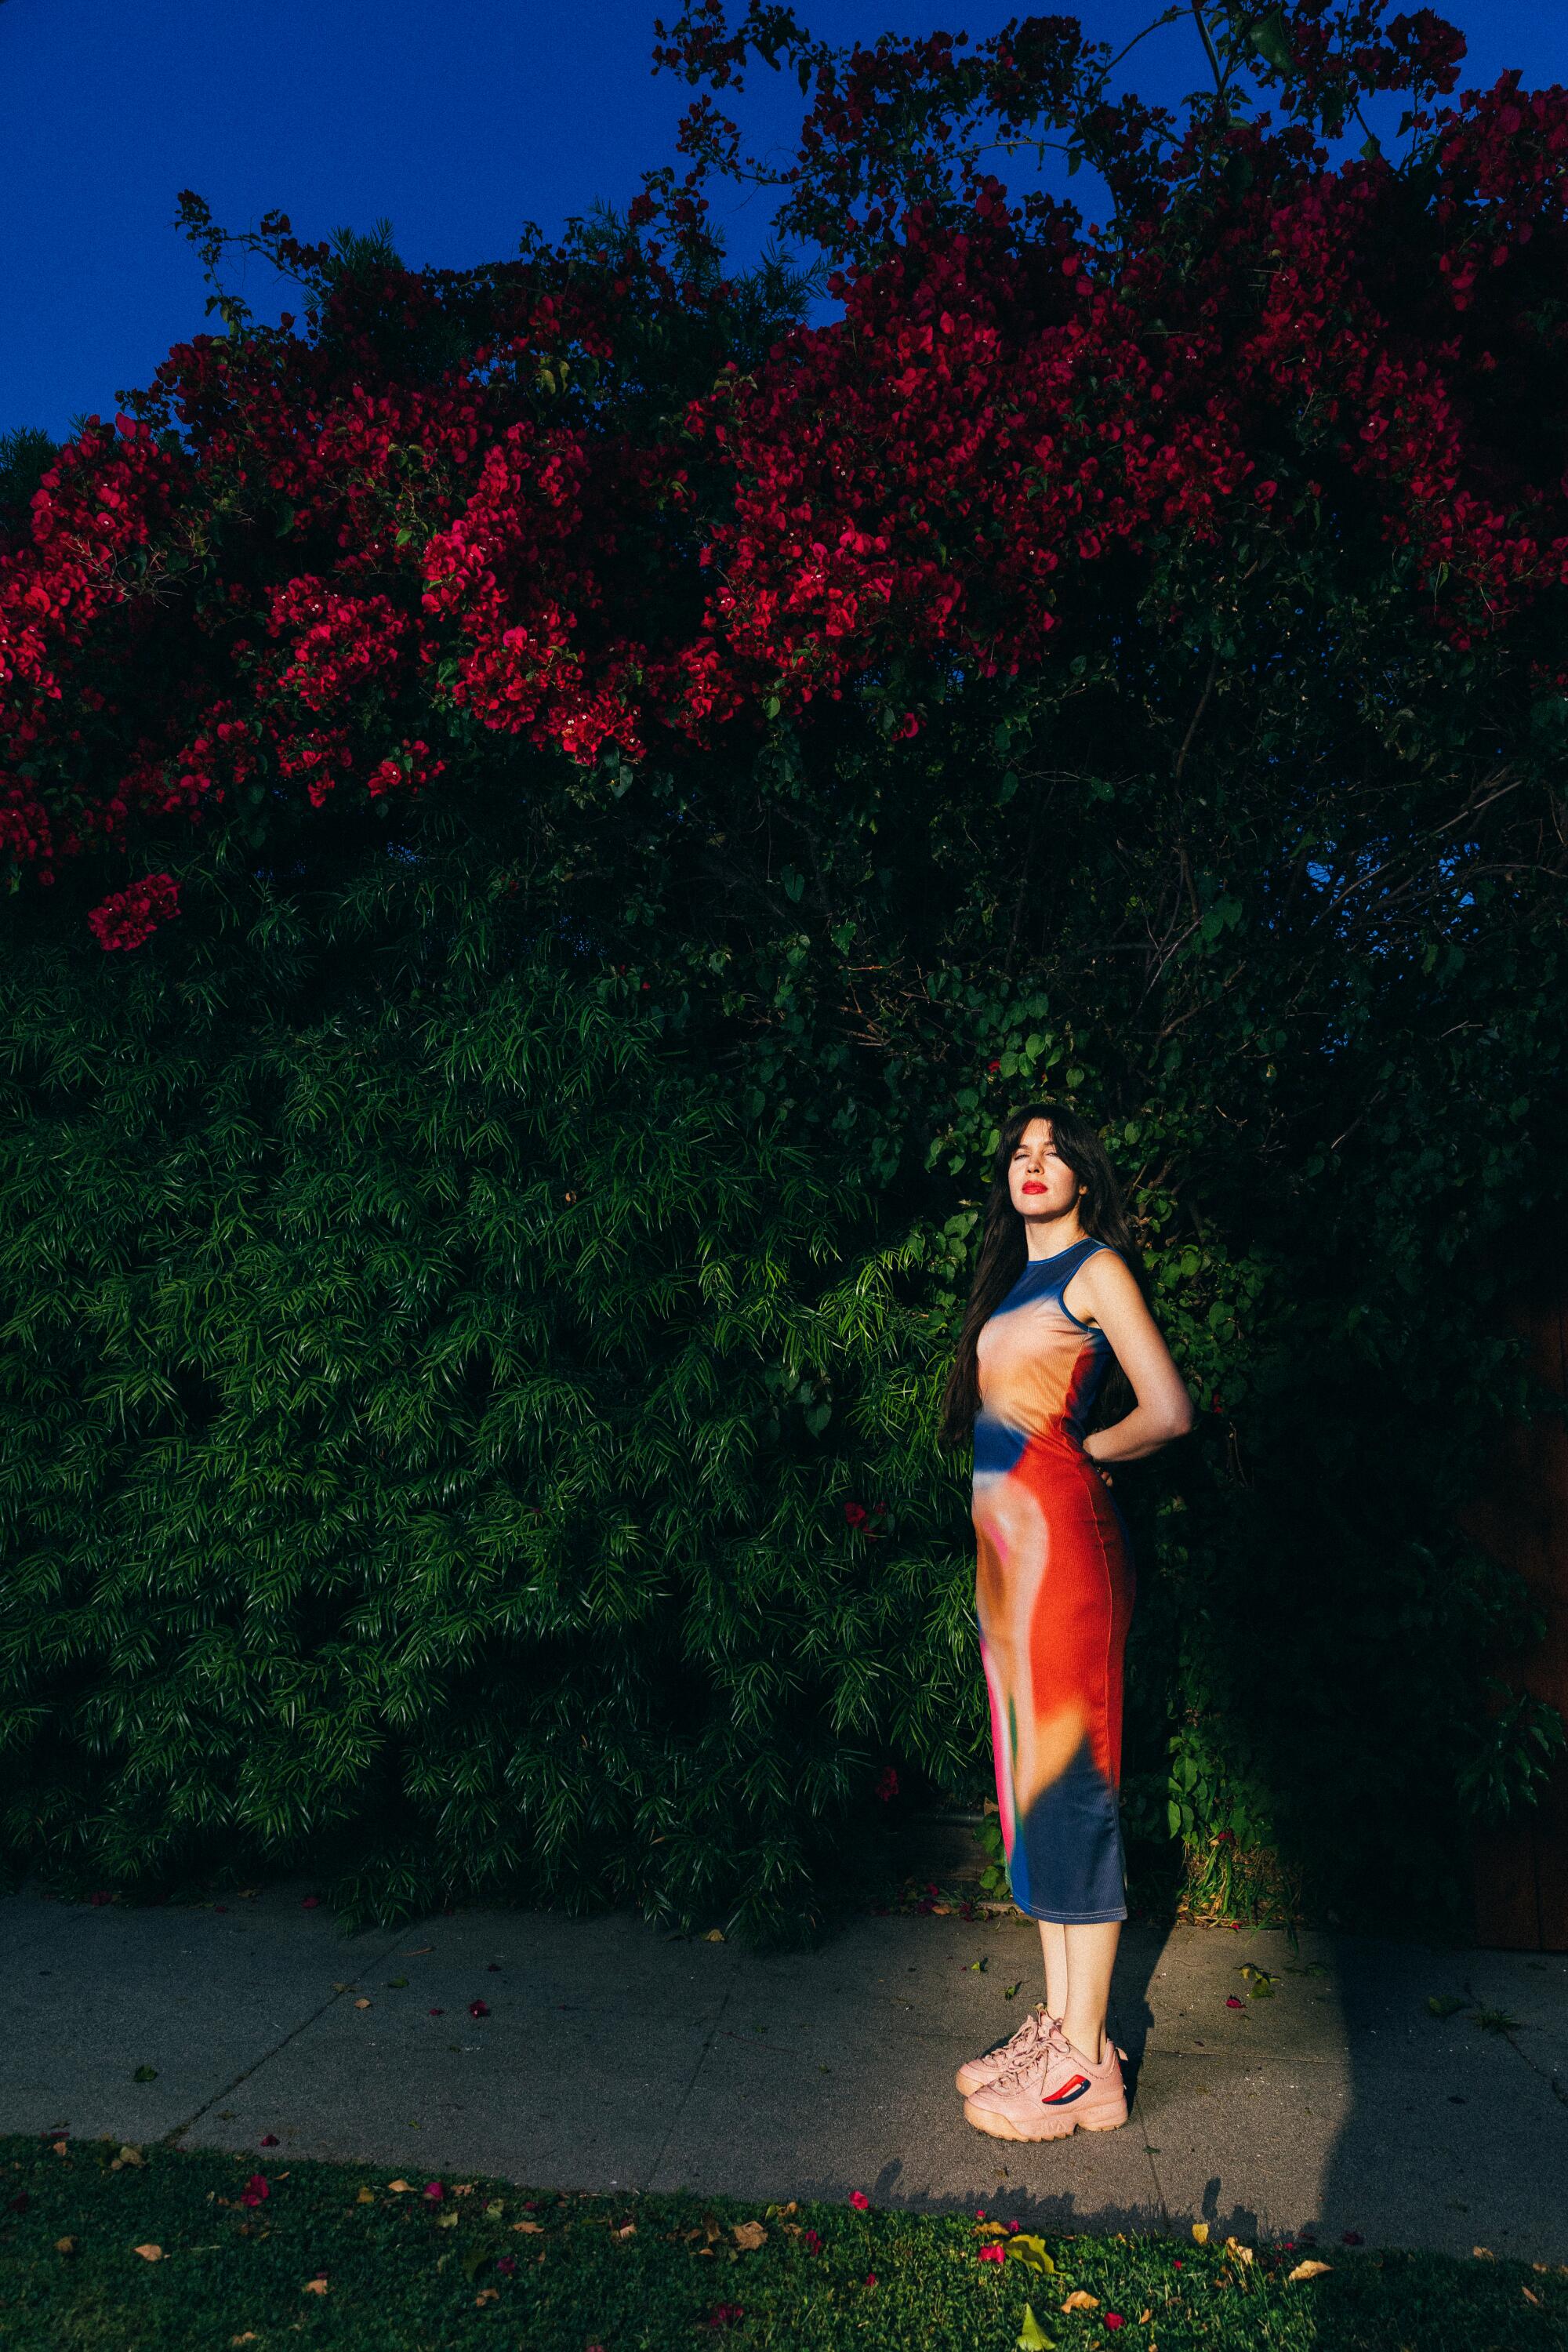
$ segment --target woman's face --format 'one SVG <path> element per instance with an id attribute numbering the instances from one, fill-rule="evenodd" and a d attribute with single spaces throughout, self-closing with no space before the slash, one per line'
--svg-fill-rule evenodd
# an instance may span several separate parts
<path id="1" fill-rule="evenodd" d="M 1071 1168 L 1055 1152 L 1049 1121 L 1037 1118 L 1027 1124 L 1014 1152 L 1008 1171 L 1012 1204 L 1027 1220 L 1061 1217 L 1075 1209 L 1084 1188 Z"/>

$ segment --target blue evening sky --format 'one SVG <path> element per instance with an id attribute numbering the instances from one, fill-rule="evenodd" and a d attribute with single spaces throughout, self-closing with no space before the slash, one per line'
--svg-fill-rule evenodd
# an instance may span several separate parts
<path id="1" fill-rule="evenodd" d="M 673 160 L 673 127 L 691 94 L 684 83 L 648 71 L 654 16 L 677 13 L 667 0 L 10 0 L 0 7 L 0 143 L 10 159 L 0 230 L 0 430 L 29 424 L 63 437 L 76 414 L 110 411 L 117 390 L 145 383 L 171 343 L 205 327 L 200 267 L 171 223 L 179 189 L 194 187 L 228 227 L 248 226 L 269 206 L 286 210 L 304 238 L 388 218 L 404 260 L 459 267 L 512 254 L 526 219 L 552 235 L 599 198 L 624 206 L 645 167 Z M 1447 9 L 1470 40 L 1459 87 L 1486 85 L 1517 64 L 1528 86 L 1568 79 L 1568 0 L 1540 0 L 1532 10 L 1493 0 L 1458 0 Z M 798 0 L 798 18 L 835 41 L 943 27 L 982 38 L 1026 9 L 975 0 L 956 10 L 944 0 Z M 1136 52 L 1130 71 L 1144 94 L 1170 102 L 1205 79 L 1194 33 L 1183 26 L 1163 30 Z M 795 83 L 760 68 L 738 110 L 753 141 L 786 161 L 801 106 Z M 735 260 L 753 258 L 767 238 L 768 199 L 726 188 L 716 206 Z M 1083 0 L 1089 32 L 1121 44 L 1158 11 L 1158 0 Z M 245 289 L 257 311 L 277 315 L 277 281 Z M 1096 215 L 1086 173 L 1071 191 Z"/>

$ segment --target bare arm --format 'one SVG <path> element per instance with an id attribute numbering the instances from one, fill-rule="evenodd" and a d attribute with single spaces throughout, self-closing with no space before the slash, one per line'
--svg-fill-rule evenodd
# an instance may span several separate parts
<path id="1" fill-rule="evenodd" d="M 1098 1466 L 1142 1458 L 1192 1428 L 1195 1415 L 1191 1396 L 1130 1269 L 1113 1250 L 1096 1251 L 1069 1282 L 1070 1310 L 1082 1321 L 1097 1323 L 1104 1331 L 1137 1398 L 1133 1411 L 1109 1427 L 1093 1432 L 1084 1449 Z"/>

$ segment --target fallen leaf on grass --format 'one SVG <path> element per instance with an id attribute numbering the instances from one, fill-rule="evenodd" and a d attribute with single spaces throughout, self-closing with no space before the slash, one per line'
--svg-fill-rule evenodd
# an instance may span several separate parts
<path id="1" fill-rule="evenodd" d="M 1140 2315 L 1138 2324 L 1142 2326 L 1150 2324 L 1152 2316 L 1152 2307 L 1146 2307 L 1144 2311 Z"/>
<path id="2" fill-rule="evenodd" d="M 1477 2245 L 1472 2248 L 1472 2258 L 1483 2259 L 1495 2262 L 1496 2257 L 1492 2251 L 1482 2246 Z"/>
<path id="3" fill-rule="evenodd" d="M 1527 2286 L 1521 2286 L 1521 2292 L 1527 2301 L 1531 2305 L 1540 2307 L 1542 2299 Z"/>
<path id="4" fill-rule="evenodd" d="M 500 2291 L 493 2287 L 488 2287 L 479 2291 L 475 2299 L 476 2307 L 482 2306 L 491 2302 L 498 2301 Z"/>
<path id="5" fill-rule="evenodd" d="M 617 2226 L 612 2226 L 611 2233 L 616 2239 L 623 2241 L 637 2233 L 637 2226 L 634 2222 L 629 2221 Z"/>
<path id="6" fill-rule="evenodd" d="M 1225 2242 L 1226 2250 L 1235 2259 L 1249 2265 L 1254 2260 L 1254 2251 L 1233 2236 L 1227 2236 Z"/>
<path id="7" fill-rule="evenodd" d="M 1191 2234 L 1194 2242 L 1201 2246 L 1206 2244 L 1209 2237 L 1209 2224 L 1205 2221 L 1198 2221 L 1192 2225 Z"/>
<path id="8" fill-rule="evenodd" d="M 1020 2352 L 1054 2352 L 1054 2341 L 1046 2335 L 1029 2305 L 1026 2304 L 1020 2335 L 1016 2341 Z"/>
<path id="9" fill-rule="evenodd" d="M 51 2151 L 58 2156 L 63 2156 L 68 2152 L 68 2140 L 62 2138 L 52 2142 Z"/>
<path id="10" fill-rule="evenodd" d="M 1021 2262 L 1029 2269 L 1047 2275 L 1054 2273 L 1056 2266 L 1042 2238 L 1032 2233 L 1017 2232 L 1007 2241 L 1005 2251 L 1007 2260 Z"/>
<path id="11" fill-rule="evenodd" d="M 537 2234 L 542 2233 L 542 2225 L 531 2220 L 520 2220 L 511 2225 L 513 2231 L 518 2233 Z"/>
<path id="12" fill-rule="evenodd" d="M 1322 2261 L 1309 2259 L 1298 2263 L 1287 2275 L 1289 2282 L 1307 2280 L 1329 2273 L 1332 2267 Z"/>
<path id="13" fill-rule="evenodd" d="M 731 2233 L 738 2248 L 743 2252 L 759 2250 L 766 2242 L 768 2233 L 761 2222 L 754 2220 L 732 2225 Z"/>
<path id="14" fill-rule="evenodd" d="M 483 2210 L 487 2219 L 494 2221 L 501 2219 L 504 2210 L 503 2200 L 497 2199 L 488 2202 Z"/>
<path id="15" fill-rule="evenodd" d="M 374 2193 L 369 2187 L 362 2186 L 356 2195 L 356 2202 L 360 2204 L 374 2204 Z"/>
<path id="16" fill-rule="evenodd" d="M 324 2296 L 329 2292 L 329 2282 L 326 2274 L 319 2274 L 303 2284 L 302 2292 Z"/>
<path id="17" fill-rule="evenodd" d="M 139 2256 L 148 2262 L 157 2262 L 163 2258 L 162 2246 L 156 2243 L 150 2242 L 137 2245 L 132 2251 Z"/>
<path id="18" fill-rule="evenodd" d="M 1061 2304 L 1060 2308 L 1065 2314 L 1076 2310 L 1090 2310 L 1098 2308 L 1098 2299 L 1082 2288 L 1072 2292 Z"/>
<path id="19" fill-rule="evenodd" d="M 412 2193 L 412 2184 L 400 2178 L 389 2182 L 388 2187 L 390 2193 Z"/>
<path id="20" fill-rule="evenodd" d="M 139 2167 L 145 2162 L 140 2148 L 127 2145 L 120 2147 L 117 2157 L 111 2161 L 110 2169 L 119 2168 L 125 2166 Z"/>
<path id="21" fill-rule="evenodd" d="M 63 2255 L 68 2256 L 74 2254 L 77 2250 L 77 2242 L 74 2236 L 68 2235 L 55 2241 L 55 2251 Z"/>
<path id="22" fill-rule="evenodd" d="M 259 2339 L 256 2331 L 247 2330 L 230 2338 L 230 2347 L 238 2347 Z"/>

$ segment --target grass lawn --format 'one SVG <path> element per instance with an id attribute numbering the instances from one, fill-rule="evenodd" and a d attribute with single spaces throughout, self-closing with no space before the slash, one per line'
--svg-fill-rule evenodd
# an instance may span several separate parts
<path id="1" fill-rule="evenodd" d="M 867 2352 L 1009 2352 L 1020 2343 L 1079 2352 L 1113 2341 L 1126 2352 L 1184 2352 L 1184 2347 L 1365 2347 L 1365 2352 L 1514 2352 L 1568 2346 L 1568 2273 L 1520 2263 L 1263 2243 L 1250 2250 L 1172 2238 L 1010 2233 L 1005 2205 L 982 2216 L 931 2217 L 838 2205 L 761 2206 L 685 2196 L 584 2196 L 375 2168 L 194 2152 L 16 2137 L 0 2139 L 0 2349 L 12 2352 L 284 2352 L 294 2341 L 340 2352 L 657 2352 L 723 2340 L 727 2347 L 867 2347 Z M 1289 2271 L 1312 2258 L 1331 2267 L 1291 2282 Z"/>

